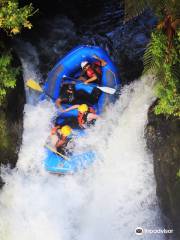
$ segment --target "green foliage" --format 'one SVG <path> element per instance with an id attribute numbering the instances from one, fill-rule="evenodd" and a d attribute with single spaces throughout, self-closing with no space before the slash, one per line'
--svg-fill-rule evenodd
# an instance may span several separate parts
<path id="1" fill-rule="evenodd" d="M 11 54 L 5 53 L 7 54 L 3 54 L 0 58 L 0 104 L 2 103 L 5 96 L 7 92 L 7 89 L 12 88 L 14 88 L 16 84 L 16 77 L 18 73 L 19 70 L 17 68 L 13 68 L 11 64 L 12 60 L 12 58 Z"/>
<path id="2" fill-rule="evenodd" d="M 23 29 L 21 28 L 26 28 L 31 29 L 32 25 L 28 19 L 31 16 L 36 12 L 34 11 L 33 13 L 33 8 L 32 4 L 27 5 L 23 7 L 19 7 L 19 3 L 18 0 L 0 0 L 0 29 L 1 29 L 7 33 L 7 35 L 12 36 L 18 34 Z M 0 38 L 0 49 L 1 53 L 0 60 L 0 105 L 1 105 L 6 95 L 8 89 L 10 88 L 14 88 L 16 84 L 16 78 L 18 73 L 18 69 L 13 68 L 12 65 L 12 57 L 11 52 L 7 50 L 7 47 L 5 47 L 4 40 Z"/>
<path id="3" fill-rule="evenodd" d="M 161 33 L 157 32 L 152 32 L 151 37 L 151 41 L 148 45 L 144 55 L 144 72 L 150 71 L 148 72 L 153 72 L 156 70 L 161 71 L 162 69 L 161 67 L 164 62 L 167 40 L 165 35 Z"/>
<path id="4" fill-rule="evenodd" d="M 23 27 L 30 29 L 32 26 L 33 25 L 29 22 L 28 18 L 34 14 L 32 4 L 19 8 L 19 5 L 18 0 L 0 0 L 0 28 L 1 28 L 7 32 L 7 33 L 12 35 L 15 34 L 19 33 Z"/>
<path id="5" fill-rule="evenodd" d="M 180 31 L 178 31 L 178 27 L 180 24 L 179 14 L 180 4 L 180 0 L 125 0 L 125 16 L 126 20 L 138 15 L 147 8 L 151 8 L 154 12 L 159 22 L 156 28 L 152 33 L 150 42 L 144 55 L 144 73 L 151 73 L 156 74 L 157 78 L 157 83 L 155 87 L 155 91 L 157 96 L 159 100 L 155 108 L 155 113 L 158 114 L 172 115 L 180 117 L 180 52 Z"/>
<path id="6" fill-rule="evenodd" d="M 180 41 L 179 32 L 176 36 L 173 43 L 174 47 L 168 51 L 167 46 L 167 38 L 165 34 L 161 31 L 156 30 L 152 34 L 151 42 L 150 42 L 144 55 L 144 73 L 151 73 L 156 74 L 158 80 L 155 89 L 156 94 L 159 99 L 157 106 L 155 108 L 155 113 L 158 114 L 172 115 L 180 117 L 180 84 L 179 80 L 180 74 L 180 54 L 179 56 Z"/>

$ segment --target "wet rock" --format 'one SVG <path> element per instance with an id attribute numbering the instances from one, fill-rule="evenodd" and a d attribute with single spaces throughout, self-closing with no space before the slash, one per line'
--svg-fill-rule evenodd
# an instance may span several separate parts
<path id="1" fill-rule="evenodd" d="M 153 112 L 153 106 L 149 109 L 148 118 L 148 124 L 146 129 L 147 147 L 152 151 L 154 160 L 154 169 L 157 185 L 157 194 L 160 200 L 163 212 L 170 218 L 172 222 L 176 229 L 177 234 L 180 238 L 180 177 L 176 176 L 180 168 L 180 120 L 174 117 L 168 118 L 162 115 L 156 116 Z"/>
<path id="2" fill-rule="evenodd" d="M 140 76 L 143 70 L 143 63 L 142 58 L 147 45 L 150 39 L 150 35 L 153 27 L 155 26 L 156 20 L 152 12 L 150 11 L 146 11 L 141 15 L 125 23 L 121 26 L 116 28 L 112 33 L 108 34 L 113 43 L 113 46 L 116 50 L 116 54 L 115 59 L 118 65 L 121 70 L 121 76 L 123 84 L 127 84 Z"/>
<path id="3" fill-rule="evenodd" d="M 53 6 L 52 5 L 54 16 L 50 15 L 47 10 L 48 6 L 45 10 L 43 1 L 34 2 L 41 11 L 37 21 L 34 23 L 34 27 L 32 31 L 27 32 L 26 36 L 23 34 L 23 39 L 27 41 L 31 41 L 32 45 L 36 46 L 40 60 L 40 70 L 44 79 L 46 78 L 47 74 L 57 61 L 57 60 L 65 55 L 72 48 L 80 44 L 84 44 L 99 45 L 107 51 L 112 59 L 120 69 L 120 76 L 122 80 L 122 84 L 127 84 L 140 76 L 143 70 L 143 63 L 142 59 L 146 46 L 149 41 L 151 31 L 155 24 L 156 20 L 152 12 L 148 11 L 124 24 L 123 23 L 124 8 L 123 1 L 114 0 L 110 1 L 100 1 L 88 0 L 85 5 L 84 2 L 80 0 L 75 2 L 71 0 L 66 1 L 60 0 Z M 46 5 L 52 2 L 47 1 Z"/>
<path id="4" fill-rule="evenodd" d="M 149 39 L 147 37 L 144 33 L 137 33 L 133 38 L 133 39 L 135 46 L 139 47 L 137 46 L 142 46 L 145 47 L 143 46 L 149 42 Z"/>
<path id="5" fill-rule="evenodd" d="M 14 89 L 10 89 L 5 100 L 5 102 L 2 107 L 1 105 L 0 112 L 0 157 L 0 164 L 6 165 L 10 165 L 10 167 L 14 167 L 16 163 L 21 143 L 23 126 L 23 112 L 25 100 L 24 85 L 24 83 L 22 77 L 20 76 L 17 81 L 16 86 Z M 19 65 L 20 67 L 20 62 L 17 57 L 18 56 L 14 55 L 15 63 L 14 61 L 14 66 L 18 67 Z"/>

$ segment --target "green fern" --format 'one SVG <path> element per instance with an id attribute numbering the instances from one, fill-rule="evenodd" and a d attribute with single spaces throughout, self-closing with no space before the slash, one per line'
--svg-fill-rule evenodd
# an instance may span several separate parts
<path id="1" fill-rule="evenodd" d="M 169 52 L 167 52 L 167 38 L 165 34 L 156 30 L 152 33 L 151 40 L 147 47 L 146 51 L 144 55 L 144 69 L 143 73 L 151 73 L 156 74 L 158 80 L 155 86 L 155 93 L 159 100 L 155 108 L 155 113 L 158 114 L 172 115 L 180 117 L 180 81 L 179 83 L 180 75 L 180 67 L 179 46 L 180 42 L 178 33 L 174 40 L 174 48 Z"/>
<path id="2" fill-rule="evenodd" d="M 158 114 L 172 115 L 180 117 L 180 52 L 180 30 L 178 30 L 178 24 L 180 23 L 180 19 L 178 19 L 180 6 L 180 0 L 140 0 L 142 1 L 134 0 L 125 0 L 125 4 L 126 20 L 138 15 L 148 7 L 152 9 L 160 21 L 157 27 L 157 29 L 152 32 L 151 36 L 151 40 L 146 49 L 143 59 L 144 65 L 144 69 L 143 73 L 151 73 L 155 74 L 158 80 L 155 86 L 155 91 L 156 95 L 159 100 L 155 108 L 155 113 Z"/>
<path id="3" fill-rule="evenodd" d="M 156 72 L 156 71 L 160 70 L 163 63 L 164 62 L 166 45 L 166 38 L 162 33 L 154 32 L 156 33 L 152 33 L 151 40 L 147 47 L 143 57 L 144 69 L 143 74 L 154 71 Z"/>

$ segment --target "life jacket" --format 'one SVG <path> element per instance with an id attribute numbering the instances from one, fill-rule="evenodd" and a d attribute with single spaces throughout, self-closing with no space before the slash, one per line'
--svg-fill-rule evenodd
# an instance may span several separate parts
<path id="1" fill-rule="evenodd" d="M 59 138 L 58 139 L 55 145 L 57 148 L 60 147 L 65 147 L 67 145 L 68 141 L 68 137 L 64 136 L 57 131 L 62 128 L 58 126 L 56 127 L 54 127 L 51 131 L 51 135 L 55 135 Z"/>
<path id="2" fill-rule="evenodd" d="M 101 65 L 99 61 L 97 62 L 92 63 L 90 67 L 87 69 L 85 73 L 89 79 L 90 78 L 93 77 L 95 74 L 97 77 L 99 85 L 102 77 L 102 73 L 100 65 L 101 67 Z"/>
<path id="3" fill-rule="evenodd" d="M 90 113 L 94 113 L 95 115 L 95 110 L 91 107 L 89 107 L 87 112 L 83 113 L 79 112 L 78 115 L 78 123 L 80 127 L 84 125 L 85 124 L 89 125 L 88 126 L 94 123 L 94 119 L 90 121 L 88 121 L 88 114 Z"/>
<path id="4" fill-rule="evenodd" d="M 51 135 L 53 135 L 57 133 L 57 132 L 60 128 L 60 126 L 55 126 L 57 127 L 53 127 L 51 130 Z"/>

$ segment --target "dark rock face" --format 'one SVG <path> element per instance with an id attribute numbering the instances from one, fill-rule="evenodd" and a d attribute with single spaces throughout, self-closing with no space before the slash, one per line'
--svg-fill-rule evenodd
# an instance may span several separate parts
<path id="1" fill-rule="evenodd" d="M 147 45 L 150 39 L 151 32 L 156 23 L 156 19 L 151 11 L 146 11 L 141 15 L 124 24 L 120 27 L 116 28 L 109 36 L 113 42 L 113 46 L 116 50 L 116 54 L 115 59 L 118 64 L 119 68 L 121 72 L 122 83 L 125 84 L 129 83 L 140 76 L 143 70 L 143 55 L 145 51 Z"/>
<path id="2" fill-rule="evenodd" d="M 180 238 L 180 177 L 177 176 L 177 172 L 179 171 L 180 167 L 180 120 L 176 118 L 167 118 L 161 115 L 157 116 L 153 114 L 153 106 L 149 109 L 148 118 L 148 124 L 146 130 L 147 144 L 149 149 L 152 151 L 154 160 L 154 167 L 155 175 L 157 183 L 157 195 L 159 196 L 162 208 L 166 216 L 168 216 L 171 220 L 176 229 L 177 234 Z"/>
<path id="3" fill-rule="evenodd" d="M 23 112 L 25 100 L 24 85 L 24 83 L 22 77 L 20 76 L 17 81 L 16 86 L 14 89 L 9 90 L 4 104 L 3 105 L 0 109 L 0 160 L 0 164 L 10 165 L 10 167 L 14 167 L 16 163 L 21 143 L 22 134 L 23 128 Z M 14 56 L 15 62 L 15 66 L 17 67 L 21 64 L 18 60 L 17 56 Z"/>
<path id="4" fill-rule="evenodd" d="M 33 31 L 29 31 L 22 37 L 26 40 L 31 42 L 37 49 L 41 64 L 39 65 L 44 79 L 46 78 L 48 71 L 50 71 L 59 58 L 63 56 L 71 49 L 79 44 L 87 44 L 100 46 L 107 51 L 120 70 L 120 75 L 123 85 L 129 83 L 140 76 L 143 70 L 143 65 L 142 60 L 145 49 L 150 39 L 151 31 L 155 24 L 156 20 L 152 12 L 148 11 L 130 21 L 123 24 L 123 20 L 124 10 L 123 1 L 116 0 L 108 1 L 107 0 L 99 1 L 89 0 L 85 2 L 81 0 L 75 1 L 70 0 L 66 1 L 60 0 L 53 4 L 49 1 L 46 2 L 38 0 L 40 1 L 33 1 L 34 5 L 40 9 L 40 14 L 35 19 Z"/>

